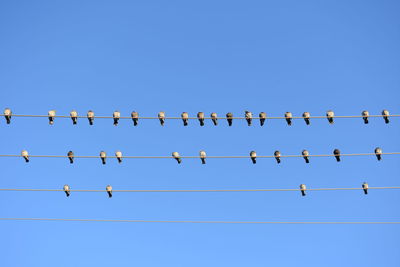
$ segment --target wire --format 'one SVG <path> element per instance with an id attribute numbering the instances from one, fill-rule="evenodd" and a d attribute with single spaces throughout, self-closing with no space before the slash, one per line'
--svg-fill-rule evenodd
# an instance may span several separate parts
<path id="1" fill-rule="evenodd" d="M 144 220 L 110 219 L 77 219 L 55 218 L 0 218 L 1 221 L 60 221 L 91 222 L 118 222 L 141 223 L 181 223 L 204 224 L 400 224 L 400 222 L 365 222 L 355 221 L 351 222 L 335 221 L 328 222 L 320 221 L 262 221 L 202 221 L 180 220 Z"/>

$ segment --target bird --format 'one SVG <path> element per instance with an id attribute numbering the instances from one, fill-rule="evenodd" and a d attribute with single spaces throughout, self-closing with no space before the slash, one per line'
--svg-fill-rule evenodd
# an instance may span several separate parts
<path id="1" fill-rule="evenodd" d="M 202 149 L 199 153 L 202 163 L 202 164 L 206 164 L 206 152 L 203 150 Z"/>
<path id="2" fill-rule="evenodd" d="M 260 122 L 260 126 L 263 126 L 265 122 L 267 115 L 265 112 L 260 112 L 259 115 Z"/>
<path id="3" fill-rule="evenodd" d="M 63 187 L 63 191 L 65 192 L 67 197 L 71 196 L 70 195 L 70 188 L 68 184 L 65 184 Z"/>
<path id="4" fill-rule="evenodd" d="M 175 158 L 177 161 L 179 165 L 182 161 L 180 156 L 178 152 L 173 152 L 172 154 L 173 158 Z"/>
<path id="5" fill-rule="evenodd" d="M 138 112 L 134 111 L 131 112 L 131 117 L 133 121 L 135 127 L 136 126 L 138 125 L 138 120 L 139 116 Z"/>
<path id="6" fill-rule="evenodd" d="M 106 152 L 105 151 L 101 151 L 100 153 L 100 157 L 102 161 L 102 164 L 106 164 Z"/>
<path id="7" fill-rule="evenodd" d="M 364 194 L 368 194 L 368 190 L 369 186 L 368 183 L 364 182 L 362 185 L 362 186 L 364 193 Z"/>
<path id="8" fill-rule="evenodd" d="M 114 126 L 117 126 L 118 124 L 118 122 L 120 118 L 120 112 L 118 111 L 114 111 L 113 114 Z"/>
<path id="9" fill-rule="evenodd" d="M 73 164 L 74 160 L 74 155 L 73 151 L 69 151 L 67 154 L 68 158 L 69 158 L 70 164 Z"/>
<path id="10" fill-rule="evenodd" d="M 253 118 L 252 112 L 248 111 L 245 111 L 245 116 L 248 126 L 251 126 L 252 122 L 252 118 Z"/>
<path id="11" fill-rule="evenodd" d="M 122 152 L 121 151 L 117 151 L 116 150 L 115 155 L 118 161 L 118 163 L 121 163 L 122 161 Z"/>
<path id="12" fill-rule="evenodd" d="M 292 124 L 292 113 L 290 112 L 286 112 L 285 115 L 286 121 L 289 126 Z"/>
<path id="13" fill-rule="evenodd" d="M 106 191 L 108 194 L 109 198 L 113 197 L 112 196 L 112 186 L 111 185 L 107 185 L 106 187 Z"/>
<path id="14" fill-rule="evenodd" d="M 362 113 L 363 118 L 364 122 L 364 124 L 368 124 L 369 123 L 368 119 L 369 115 L 369 112 L 366 110 L 365 109 Z"/>
<path id="15" fill-rule="evenodd" d="M 334 112 L 332 110 L 328 110 L 326 113 L 326 117 L 327 117 L 329 123 L 332 124 L 334 123 Z"/>
<path id="16" fill-rule="evenodd" d="M 305 184 L 301 184 L 300 187 L 301 192 L 302 196 L 306 196 L 306 185 Z"/>
<path id="17" fill-rule="evenodd" d="M 251 159 L 254 165 L 255 163 L 256 165 L 256 158 L 257 156 L 256 151 L 251 151 L 250 154 Z"/>
<path id="18" fill-rule="evenodd" d="M 303 150 L 302 152 L 303 158 L 304 158 L 306 163 L 309 163 L 309 152 L 307 150 Z"/>
<path id="19" fill-rule="evenodd" d="M 22 150 L 21 155 L 25 160 L 26 164 L 27 163 L 29 162 L 29 158 L 28 151 L 26 150 Z"/>
<path id="20" fill-rule="evenodd" d="M 10 108 L 5 108 L 4 112 L 4 116 L 6 120 L 6 123 L 9 124 L 11 123 L 11 118 L 12 112 Z"/>
<path id="21" fill-rule="evenodd" d="M 376 156 L 378 161 L 380 161 L 382 157 L 382 149 L 378 147 L 376 148 L 375 149 L 375 154 Z"/>
<path id="22" fill-rule="evenodd" d="M 54 119 L 56 115 L 56 111 L 55 110 L 52 110 L 48 111 L 48 114 L 49 124 L 52 125 L 54 124 Z"/>
<path id="23" fill-rule="evenodd" d="M 280 151 L 276 150 L 274 153 L 275 158 L 278 164 L 282 161 L 280 159 L 281 155 Z"/>
<path id="24" fill-rule="evenodd" d="M 90 125 L 93 125 L 94 119 L 94 112 L 91 110 L 90 109 L 87 113 L 87 117 Z"/>
<path id="25" fill-rule="evenodd" d="M 229 112 L 226 114 L 227 123 L 228 121 L 228 126 L 232 126 L 233 120 L 233 113 Z"/>
<path id="26" fill-rule="evenodd" d="M 389 115 L 390 115 L 388 110 L 384 109 L 382 112 L 382 115 L 385 122 L 387 125 L 389 122 Z"/>
<path id="27" fill-rule="evenodd" d="M 217 113 L 213 112 L 212 114 L 211 112 L 211 118 L 215 126 L 218 124 L 218 120 Z"/>
<path id="28" fill-rule="evenodd" d="M 204 121 L 205 117 L 204 112 L 198 112 L 197 115 L 197 117 L 200 123 L 200 126 L 204 126 Z"/>
<path id="29" fill-rule="evenodd" d="M 334 150 L 333 152 L 335 157 L 337 161 L 338 162 L 342 161 L 340 159 L 340 150 L 338 149 L 334 149 Z"/>
<path id="30" fill-rule="evenodd" d="M 302 115 L 305 121 L 306 125 L 310 125 L 310 113 L 308 112 L 304 112 L 303 115 Z"/>
<path id="31" fill-rule="evenodd" d="M 183 125 L 186 126 L 188 125 L 188 120 L 189 116 L 187 112 L 183 112 L 181 115 L 182 121 L 183 121 Z"/>
<path id="32" fill-rule="evenodd" d="M 162 111 L 158 113 L 158 116 L 161 126 L 164 126 L 165 120 L 165 112 Z"/>
<path id="33" fill-rule="evenodd" d="M 77 111 L 73 110 L 70 112 L 70 116 L 74 125 L 78 124 L 77 123 L 78 115 Z"/>

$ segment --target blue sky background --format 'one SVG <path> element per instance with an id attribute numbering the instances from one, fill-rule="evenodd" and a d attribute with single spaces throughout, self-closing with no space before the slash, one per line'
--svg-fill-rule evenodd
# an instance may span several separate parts
<path id="1" fill-rule="evenodd" d="M 282 116 L 287 110 L 298 116 L 305 111 L 322 116 L 330 108 L 338 115 L 359 115 L 364 108 L 377 115 L 385 108 L 394 114 L 399 114 L 400 56 L 400 4 L 396 1 L 32 1 L 1 1 L 0 9 L 0 108 L 10 107 L 15 114 L 46 114 L 49 109 L 56 109 L 58 115 L 68 115 L 73 108 L 82 116 L 91 108 L 98 115 L 111 115 L 117 108 L 126 117 L 135 109 L 143 116 L 154 116 L 163 109 L 170 116 L 179 116 L 184 110 L 194 117 L 197 112 L 242 115 L 247 109 L 256 114 L 263 110 L 270 116 Z M 4 222 L 0 222 L 2 265 L 9 266 L 227 266 L 398 266 L 400 259 L 399 249 L 400 227 L 387 225 L 217 225 L 54 222 Z M 173 150 L 185 155 L 197 155 L 202 148 L 210 155 L 247 155 L 251 149 L 261 155 L 271 155 L 277 148 L 284 154 L 297 154 L 306 148 L 313 154 L 326 154 L 339 147 L 343 153 L 372 152 L 377 145 L 387 152 L 400 151 L 398 118 L 393 118 L 387 126 L 381 118 L 372 118 L 369 125 L 364 125 L 361 119 L 338 119 L 332 126 L 325 120 L 313 120 L 310 127 L 298 119 L 289 128 L 283 120 L 268 120 L 264 126 L 247 127 L 245 121 L 235 121 L 230 129 L 224 120 L 215 128 L 209 120 L 203 128 L 194 120 L 185 128 L 180 120 L 167 121 L 164 128 L 155 120 L 142 120 L 137 128 L 128 119 L 113 127 L 111 119 L 97 119 L 92 127 L 82 118 L 75 127 L 69 119 L 57 119 L 53 126 L 48 125 L 47 118 L 14 118 L 10 126 L 1 121 L 1 154 L 18 154 L 25 148 L 32 154 L 64 155 L 71 149 L 78 155 L 96 155 L 103 149 L 111 156 L 118 148 L 126 155 L 169 155 Z M 66 159 L 33 158 L 28 165 L 20 158 L 1 158 L 0 188 L 60 188 L 67 183 L 74 189 L 104 189 L 108 183 L 116 189 L 204 189 L 297 188 L 301 182 L 310 187 L 359 187 L 365 180 L 372 186 L 398 186 L 399 160 L 397 156 L 384 156 L 380 163 L 373 157 L 347 157 L 339 164 L 332 158 L 313 158 L 307 166 L 302 158 L 285 158 L 279 166 L 274 159 L 259 159 L 255 166 L 249 159 L 209 159 L 205 166 L 197 159 L 184 159 L 180 166 L 172 159 L 126 159 L 121 165 L 111 158 L 104 167 L 98 159 L 79 159 L 71 166 Z M 375 191 L 366 196 L 360 191 L 311 192 L 303 198 L 296 192 L 225 193 L 115 193 L 112 199 L 101 193 L 73 193 L 69 199 L 61 192 L 0 192 L 0 217 L 100 218 L 105 219 L 289 221 L 400 221 L 398 191 Z"/>

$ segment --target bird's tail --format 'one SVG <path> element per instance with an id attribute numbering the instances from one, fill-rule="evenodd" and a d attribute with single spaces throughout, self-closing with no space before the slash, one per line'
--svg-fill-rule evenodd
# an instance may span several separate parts
<path id="1" fill-rule="evenodd" d="M 336 156 L 337 163 L 338 162 L 340 162 L 341 161 L 340 156 Z"/>
<path id="2" fill-rule="evenodd" d="M 301 191 L 302 196 L 306 196 L 306 194 L 304 190 Z"/>
<path id="3" fill-rule="evenodd" d="M 280 158 L 276 158 L 278 164 L 282 162 L 281 161 Z"/>
<path id="4" fill-rule="evenodd" d="M 305 119 L 306 125 L 310 125 L 310 120 L 309 119 Z"/>
<path id="5" fill-rule="evenodd" d="M 121 158 L 117 158 L 119 164 L 120 162 L 121 164 L 122 160 Z"/>
<path id="6" fill-rule="evenodd" d="M 309 157 L 305 158 L 306 163 L 309 163 L 309 158 L 307 158 Z"/>
<path id="7" fill-rule="evenodd" d="M 381 160 L 381 155 L 377 155 L 378 162 L 379 161 Z"/>
<path id="8" fill-rule="evenodd" d="M 6 117 L 6 123 L 9 124 L 10 124 L 11 121 L 9 117 Z"/>
<path id="9" fill-rule="evenodd" d="M 102 164 L 105 165 L 106 163 L 106 162 L 105 158 L 102 158 Z"/>
<path id="10" fill-rule="evenodd" d="M 385 123 L 388 124 L 389 122 L 389 118 L 388 117 L 384 117 Z"/>
<path id="11" fill-rule="evenodd" d="M 201 158 L 202 164 L 206 164 L 206 160 L 203 158 Z"/>
<path id="12" fill-rule="evenodd" d="M 263 126 L 265 121 L 265 119 L 260 119 L 260 126 Z"/>
<path id="13" fill-rule="evenodd" d="M 73 159 L 71 158 L 69 158 L 70 162 L 70 164 L 73 164 Z"/>
<path id="14" fill-rule="evenodd" d="M 204 120 L 202 118 L 200 121 L 200 126 L 204 126 Z"/>
<path id="15" fill-rule="evenodd" d="M 25 157 L 26 164 L 27 163 L 29 162 L 29 158 L 27 157 Z"/>

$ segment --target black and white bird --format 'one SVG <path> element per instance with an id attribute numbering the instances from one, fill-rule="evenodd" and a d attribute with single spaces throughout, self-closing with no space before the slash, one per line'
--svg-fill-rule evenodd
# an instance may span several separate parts
<path id="1" fill-rule="evenodd" d="M 120 118 L 120 112 L 118 111 L 114 111 L 113 114 L 113 118 L 114 124 L 113 122 L 114 126 L 117 126 Z"/>
<path id="2" fill-rule="evenodd" d="M 310 113 L 308 112 L 304 112 L 303 115 L 302 115 L 306 124 L 306 125 L 310 125 Z"/>
<path id="3" fill-rule="evenodd" d="M 285 118 L 288 125 L 291 126 L 292 124 L 292 117 L 293 117 L 291 112 L 286 112 L 285 114 Z"/>
<path id="4" fill-rule="evenodd" d="M 245 111 L 245 118 L 249 127 L 250 125 L 251 127 L 253 115 L 252 112 L 248 111 Z"/>
<path id="5" fill-rule="evenodd" d="M 158 116 L 161 126 L 164 126 L 165 120 L 165 112 L 162 111 L 158 113 Z"/>
<path id="6" fill-rule="evenodd" d="M 305 184 L 301 184 L 300 187 L 301 192 L 302 196 L 306 196 L 306 185 Z"/>
<path id="7" fill-rule="evenodd" d="M 183 121 L 183 125 L 186 126 L 188 125 L 188 120 L 189 116 L 187 112 L 183 112 L 181 115 L 182 121 Z"/>
<path id="8" fill-rule="evenodd" d="M 334 112 L 332 110 L 328 110 L 326 113 L 326 116 L 329 123 L 332 124 L 334 123 Z"/>
<path id="9" fill-rule="evenodd" d="M 363 121 L 364 119 L 364 124 L 368 124 L 370 122 L 368 120 L 369 116 L 369 112 L 366 110 L 365 109 L 362 113 Z"/>
<path id="10" fill-rule="evenodd" d="M 139 116 L 138 112 L 134 111 L 131 112 L 131 117 L 135 127 L 136 125 L 137 127 L 138 123 Z"/>
<path id="11" fill-rule="evenodd" d="M 67 154 L 68 158 L 70 162 L 70 164 L 73 164 L 74 160 L 74 155 L 73 151 L 69 151 Z"/>
<path id="12" fill-rule="evenodd" d="M 94 117 L 95 115 L 93 111 L 91 110 L 90 109 L 87 113 L 87 117 L 90 125 L 93 125 L 94 121 Z"/>
<path id="13" fill-rule="evenodd" d="M 48 113 L 49 124 L 52 125 L 54 124 L 54 120 L 56 115 L 56 111 L 54 110 L 50 110 Z"/>
<path id="14" fill-rule="evenodd" d="M 109 198 L 112 198 L 112 186 L 111 185 L 107 185 L 106 187 L 106 191 L 108 194 Z"/>
<path id="15" fill-rule="evenodd" d="M 115 155 L 118 161 L 118 163 L 121 163 L 122 161 L 122 152 L 121 151 L 117 151 L 116 150 Z"/>
<path id="16" fill-rule="evenodd" d="M 106 152 L 105 151 L 101 151 L 100 153 L 100 157 L 102 161 L 102 164 L 106 164 Z"/>
<path id="17" fill-rule="evenodd" d="M 280 151 L 276 150 L 274 153 L 274 156 L 278 164 L 282 161 L 280 159 L 281 155 Z"/>
<path id="18" fill-rule="evenodd" d="M 76 110 L 72 110 L 70 113 L 70 116 L 74 125 L 75 125 L 77 124 L 78 114 Z"/>
<path id="19" fill-rule="evenodd" d="M 198 121 L 199 119 L 200 126 L 204 126 L 204 122 L 205 118 L 204 112 L 198 112 L 197 115 Z"/>
<path id="20" fill-rule="evenodd" d="M 63 190 L 68 198 L 70 195 L 70 188 L 68 184 L 66 184 L 63 186 Z"/>
<path id="21" fill-rule="evenodd" d="M 389 122 L 389 115 L 390 115 L 388 110 L 384 109 L 382 112 L 382 115 L 385 122 L 387 125 Z"/>
<path id="22" fill-rule="evenodd" d="M 229 112 L 226 114 L 227 123 L 228 121 L 228 126 L 232 126 L 233 120 L 233 113 Z"/>
<path id="23" fill-rule="evenodd" d="M 25 160 L 26 163 L 30 162 L 29 161 L 29 155 L 27 150 L 22 150 L 21 155 Z"/>
<path id="24" fill-rule="evenodd" d="M 9 124 L 11 123 L 11 120 L 12 112 L 10 108 L 5 108 L 4 112 L 4 116 L 6 120 L 6 123 Z"/>
<path id="25" fill-rule="evenodd" d="M 335 157 L 337 162 L 340 162 L 341 161 L 340 156 L 341 154 L 339 149 L 334 149 L 333 153 Z"/>
<path id="26" fill-rule="evenodd" d="M 380 161 L 382 158 L 382 149 L 378 147 L 376 148 L 375 149 L 375 154 L 376 156 L 378 161 Z"/>
<path id="27" fill-rule="evenodd" d="M 202 164 L 206 164 L 206 152 L 203 150 L 202 149 L 199 153 L 201 161 L 202 161 Z"/>
<path id="28" fill-rule="evenodd" d="M 260 112 L 259 115 L 260 122 L 260 126 L 263 126 L 265 122 L 267 115 L 265 112 Z"/>
<path id="29" fill-rule="evenodd" d="M 362 185 L 362 186 L 364 193 L 364 194 L 368 194 L 368 190 L 369 186 L 368 183 L 364 182 Z"/>
<path id="30" fill-rule="evenodd" d="M 307 150 L 303 150 L 302 152 L 303 158 L 304 158 L 306 163 L 309 163 L 309 152 Z"/>
<path id="31" fill-rule="evenodd" d="M 177 160 L 177 161 L 179 165 L 182 161 L 180 156 L 178 152 L 173 152 L 172 154 L 173 158 Z"/>
<path id="32" fill-rule="evenodd" d="M 256 165 L 256 158 L 257 156 L 256 151 L 251 151 L 250 154 L 251 159 L 254 165 L 255 163 Z"/>
<path id="33" fill-rule="evenodd" d="M 212 114 L 211 112 L 211 118 L 215 126 L 218 124 L 218 118 L 217 113 L 213 112 Z"/>

